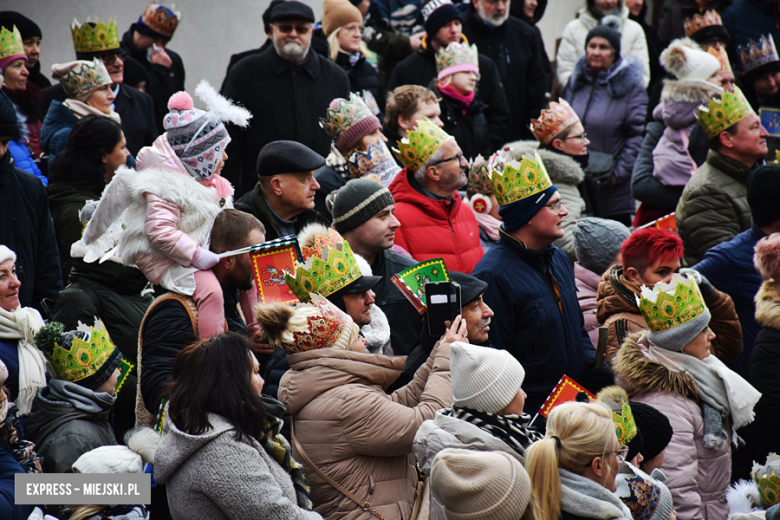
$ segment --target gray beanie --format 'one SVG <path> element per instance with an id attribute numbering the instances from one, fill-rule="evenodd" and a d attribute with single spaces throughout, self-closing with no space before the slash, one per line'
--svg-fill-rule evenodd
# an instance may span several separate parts
<path id="1" fill-rule="evenodd" d="M 612 220 L 593 217 L 580 218 L 576 223 L 573 231 L 574 241 L 574 250 L 577 260 L 581 266 L 599 275 L 603 274 L 620 250 L 622 244 L 629 236 L 631 232 L 626 226 L 619 222 Z"/>
<path id="2" fill-rule="evenodd" d="M 692 320 L 667 330 L 659 332 L 649 332 L 649 338 L 655 345 L 671 351 L 679 352 L 699 334 L 707 327 L 711 319 L 711 317 L 709 309 Z"/>
<path id="3" fill-rule="evenodd" d="M 482 412 L 496 414 L 510 403 L 521 389 L 525 374 L 524 369 L 517 359 L 507 351 L 478 346 L 463 342 L 453 342 L 450 347 L 451 369 L 451 380 L 454 400 L 454 404 Z"/>
<path id="4" fill-rule="evenodd" d="M 333 218 L 333 228 L 341 234 L 343 234 L 356 228 L 375 216 L 379 212 L 386 207 L 394 204 L 394 200 L 389 190 L 382 185 L 379 181 L 361 178 L 351 180 L 338 190 L 334 198 L 331 211 Z"/>

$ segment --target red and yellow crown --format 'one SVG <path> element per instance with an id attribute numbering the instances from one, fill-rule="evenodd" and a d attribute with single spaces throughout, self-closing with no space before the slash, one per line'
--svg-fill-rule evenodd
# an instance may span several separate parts
<path id="1" fill-rule="evenodd" d="M 351 334 L 354 321 L 349 316 L 319 294 L 311 293 L 309 297 L 312 306 L 316 308 L 316 312 L 306 317 L 307 327 L 302 330 L 296 330 L 292 331 L 293 340 L 292 344 L 283 345 L 287 353 L 295 353 L 324 348 L 331 348 L 337 343 L 342 334 L 346 333 Z M 301 303 L 295 306 L 300 307 Z"/>
<path id="2" fill-rule="evenodd" d="M 172 38 L 181 19 L 181 13 L 178 11 L 174 11 L 175 5 L 172 4 L 171 8 L 159 5 L 160 4 L 150 3 L 138 20 L 154 31 L 167 38 Z"/>
<path id="3" fill-rule="evenodd" d="M 690 37 L 697 32 L 702 29 L 709 26 L 722 26 L 722 19 L 718 12 L 714 10 L 709 10 L 704 13 L 704 15 L 696 14 L 692 17 L 684 20 L 684 26 L 687 37 Z"/>
<path id="4" fill-rule="evenodd" d="M 538 141 L 542 144 L 549 144 L 557 135 L 570 126 L 580 121 L 579 117 L 566 100 L 561 98 L 558 103 L 554 101 L 550 103 L 550 108 L 542 111 L 539 118 L 531 121 L 531 130 Z"/>

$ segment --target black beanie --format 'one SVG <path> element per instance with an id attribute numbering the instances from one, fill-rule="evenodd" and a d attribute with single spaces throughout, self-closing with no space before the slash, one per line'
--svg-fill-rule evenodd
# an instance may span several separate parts
<path id="1" fill-rule="evenodd" d="M 12 102 L 5 92 L 0 89 L 0 136 L 5 137 L 10 137 L 15 140 L 21 137 L 21 129 L 16 111 Z"/>
<path id="2" fill-rule="evenodd" d="M 780 165 L 763 165 L 752 172 L 747 181 L 747 198 L 751 213 L 752 219 L 756 226 L 761 227 L 767 226 L 780 219 L 780 205 L 777 200 L 777 194 L 780 193 Z"/>
<path id="3" fill-rule="evenodd" d="M 4 27 L 9 30 L 12 30 L 13 26 L 16 26 L 20 33 L 22 40 L 26 40 L 33 37 L 37 37 L 42 38 L 42 33 L 40 27 L 32 20 L 15 11 L 0 11 L 0 26 Z"/>
<path id="4" fill-rule="evenodd" d="M 602 19 L 601 24 L 595 27 L 588 32 L 585 43 L 586 50 L 590 40 L 594 37 L 601 37 L 608 41 L 613 50 L 613 60 L 616 61 L 620 57 L 621 49 L 620 18 L 613 15 L 607 15 Z"/>
<path id="5" fill-rule="evenodd" d="M 333 228 L 341 234 L 353 230 L 369 220 L 386 207 L 394 204 L 394 200 L 389 190 L 377 181 L 369 179 L 352 179 L 336 192 L 331 211 L 333 218 Z"/>
<path id="6" fill-rule="evenodd" d="M 456 6 L 452 4 L 451 0 L 431 0 L 422 8 L 422 12 L 424 23 L 424 27 L 429 38 L 433 38 L 440 28 L 453 20 L 458 20 L 462 22 L 462 16 L 460 11 Z"/>
<path id="7" fill-rule="evenodd" d="M 640 451 L 645 461 L 652 459 L 662 452 L 670 442 L 674 432 L 672 427 L 667 417 L 662 413 L 651 406 L 640 402 L 630 401 L 629 404 L 636 424 L 639 431 L 642 432 L 643 441 L 643 445 Z"/>

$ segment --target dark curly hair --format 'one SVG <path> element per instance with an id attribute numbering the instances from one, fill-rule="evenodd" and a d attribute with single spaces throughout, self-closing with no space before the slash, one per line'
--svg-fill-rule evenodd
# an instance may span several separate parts
<path id="1" fill-rule="evenodd" d="M 122 139 L 122 130 L 121 125 L 109 118 L 97 115 L 90 115 L 78 121 L 71 131 L 66 149 L 55 158 L 50 167 L 49 179 L 51 183 L 62 182 L 75 182 L 85 187 L 94 188 L 101 193 L 105 185 L 105 167 L 103 161 L 105 155 L 111 153 Z"/>

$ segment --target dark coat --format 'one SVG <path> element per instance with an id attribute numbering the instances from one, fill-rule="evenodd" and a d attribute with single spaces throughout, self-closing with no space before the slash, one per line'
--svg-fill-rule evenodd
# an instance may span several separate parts
<path id="1" fill-rule="evenodd" d="M 757 43 L 762 35 L 771 34 L 775 42 L 780 41 L 780 14 L 777 10 L 777 2 L 770 0 L 743 0 L 732 5 L 723 11 L 722 16 L 723 25 L 730 37 L 727 49 L 731 63 L 734 65 L 734 73 L 738 76 L 739 62 L 736 51 L 737 45 L 747 45 L 749 38 Z"/>
<path id="2" fill-rule="evenodd" d="M 49 300 L 48 305 L 52 305 L 62 287 L 62 273 L 54 228 L 52 222 L 45 188 L 39 179 L 15 167 L 9 153 L 0 159 L 0 205 L 3 209 L 4 224 L 0 229 L 0 244 L 6 245 L 17 254 L 16 267 L 18 277 L 22 285 L 19 296 L 21 307 L 34 307 L 47 316 L 40 302 L 45 299 Z"/>
<path id="3" fill-rule="evenodd" d="M 647 23 L 648 2 L 644 0 L 640 14 L 636 16 L 629 14 L 629 18 L 639 24 L 642 28 L 646 37 L 650 69 L 650 83 L 648 87 L 648 92 L 654 85 L 659 84 L 666 74 L 666 72 L 660 62 L 660 55 L 669 43 L 663 43 L 655 29 Z"/>
<path id="4" fill-rule="evenodd" d="M 480 53 L 479 58 L 480 79 L 477 85 L 477 93 L 482 101 L 488 106 L 485 113 L 487 119 L 496 125 L 496 133 L 506 135 L 510 124 L 510 116 L 506 98 L 497 66 L 488 56 Z M 411 84 L 427 87 L 437 75 L 437 70 L 435 60 L 435 51 L 427 43 L 427 37 L 425 37 L 419 50 L 397 64 L 388 83 L 387 89 L 388 93 L 399 86 Z"/>
<path id="5" fill-rule="evenodd" d="M 374 288 L 376 305 L 380 307 L 387 317 L 391 333 L 391 344 L 394 355 L 406 355 L 419 344 L 420 330 L 422 318 L 415 308 L 393 283 L 391 279 L 393 275 L 417 263 L 414 259 L 397 253 L 387 248 L 381 255 L 377 255 L 377 259 L 371 267 L 374 275 L 383 277 Z"/>
<path id="6" fill-rule="evenodd" d="M 133 35 L 135 31 L 135 24 L 132 24 L 129 30 L 125 32 L 120 43 L 121 48 L 149 72 L 150 80 L 146 87 L 146 93 L 153 99 L 154 113 L 154 120 L 159 134 L 165 131 L 163 127 L 163 120 L 168 111 L 167 105 L 170 97 L 176 92 L 185 90 L 185 71 L 181 57 L 175 52 L 166 46 L 165 51 L 173 62 L 170 68 L 161 65 L 153 64 L 148 61 L 146 50 L 142 51 L 137 50 L 133 43 Z"/>
<path id="7" fill-rule="evenodd" d="M 347 180 L 330 166 L 325 165 L 315 171 L 314 176 L 320 187 L 315 194 L 315 209 L 326 222 L 329 226 L 332 221 L 332 215 L 327 208 L 326 202 L 326 198 L 329 194 L 345 185 Z"/>
<path id="8" fill-rule="evenodd" d="M 251 56 L 260 54 L 272 46 L 272 42 L 270 38 L 267 38 L 261 47 L 241 52 L 241 53 L 232 54 L 230 58 L 226 73 L 220 88 L 220 92 L 224 93 L 228 77 L 232 68 L 240 61 L 244 58 Z"/>
<path id="9" fill-rule="evenodd" d="M 553 245 L 538 251 L 527 249 L 515 239 L 502 231 L 499 242 L 489 250 L 473 271 L 474 276 L 488 283 L 488 287 L 483 297 L 484 301 L 494 312 L 489 333 L 490 345 L 495 348 L 507 350 L 522 364 L 526 372 L 523 388 L 527 395 L 524 411 L 530 414 L 536 413 L 553 388 L 564 374 L 580 382 L 584 381 L 587 360 L 595 356 L 595 350 L 584 327 L 584 322 L 577 297 L 574 273 L 567 255 Z M 556 286 L 560 295 L 560 302 L 556 301 Z"/>
<path id="10" fill-rule="evenodd" d="M 226 150 L 231 159 L 226 163 L 223 174 L 235 187 L 237 197 L 250 191 L 256 182 L 256 163 L 259 152 L 267 143 L 278 140 L 293 140 L 305 145 L 325 157 L 330 151 L 331 140 L 319 124 L 319 119 L 324 117 L 327 107 L 334 98 L 347 98 L 349 94 L 349 80 L 346 73 L 335 63 L 314 52 L 310 53 L 304 64 L 296 65 L 283 59 L 274 51 L 245 57 L 230 70 L 224 91 L 225 96 L 246 107 L 253 115 L 248 128 L 242 129 L 233 125 L 228 126 L 232 141 Z"/>
<path id="11" fill-rule="evenodd" d="M 421 0 L 375 0 L 370 3 L 369 11 L 365 19 L 364 39 L 369 49 L 378 55 L 378 71 L 382 87 L 386 87 L 396 65 L 401 61 L 413 53 L 409 36 L 423 30 L 420 12 Z"/>
<path id="12" fill-rule="evenodd" d="M 27 69 L 29 73 L 28 80 L 29 81 L 36 85 L 39 89 L 43 90 L 51 86 L 51 82 L 45 75 L 41 73 L 41 63 L 39 59 L 35 66 L 31 67 L 27 64 Z"/>
<path id="13" fill-rule="evenodd" d="M 523 8 L 523 2 L 516 2 L 510 3 L 510 14 L 532 26 L 534 30 L 536 38 L 536 45 L 540 50 L 542 57 L 542 61 L 545 77 L 546 92 L 552 92 L 553 84 L 555 78 L 548 55 L 547 54 L 541 32 L 537 24 L 543 16 L 547 6 L 547 0 L 539 0 L 532 19 L 525 16 Z"/>
<path id="14" fill-rule="evenodd" d="M 271 210 L 261 192 L 259 184 L 256 184 L 255 188 L 240 198 L 235 204 L 236 209 L 252 214 L 262 222 L 265 227 L 265 234 L 266 242 L 281 237 L 281 230 Z M 306 210 L 296 217 L 295 230 L 297 235 L 308 224 L 312 222 L 318 222 L 327 226 L 327 223 L 316 210 Z"/>
<path id="15" fill-rule="evenodd" d="M 346 54 L 340 52 L 337 56 L 336 62 L 348 75 L 350 86 L 350 92 L 354 93 L 362 98 L 364 89 L 369 91 L 376 101 L 381 113 L 376 116 L 383 121 L 384 115 L 386 98 L 384 90 L 381 85 L 378 73 L 374 67 L 361 55 L 353 67 L 350 63 L 350 57 Z"/>
<path id="16" fill-rule="evenodd" d="M 26 473 L 23 469 L 12 455 L 0 446 L 0 518 L 7 520 L 26 520 L 31 514 L 35 506 L 33 505 L 16 505 L 15 494 L 15 474 L 20 473 Z"/>
<path id="17" fill-rule="evenodd" d="M 476 44 L 479 52 L 488 56 L 497 66 L 511 115 L 507 133 L 501 142 L 522 139 L 534 139 L 529 127 L 532 119 L 538 118 L 546 103 L 546 80 L 542 55 L 535 30 L 526 23 L 512 16 L 501 26 L 496 28 L 484 23 L 478 16 L 473 4 L 469 3 L 467 11 L 464 15 L 463 33 L 471 44 Z"/>
<path id="18" fill-rule="evenodd" d="M 53 101 L 48 110 L 41 129 L 40 140 L 42 150 L 49 155 L 49 164 L 53 161 L 55 157 L 67 147 L 69 136 L 78 119 L 72 111 L 60 101 Z"/>
<path id="19" fill-rule="evenodd" d="M 463 105 L 444 94 L 437 92 L 435 88 L 431 88 L 442 99 L 439 103 L 441 114 L 440 118 L 444 124 L 443 130 L 455 139 L 467 160 L 475 159 L 480 154 L 486 158 L 492 155 L 505 141 L 503 133 L 495 133 L 502 131 L 503 127 L 497 128 L 488 121 L 485 114 L 486 106 L 477 95 L 463 113 Z"/>

